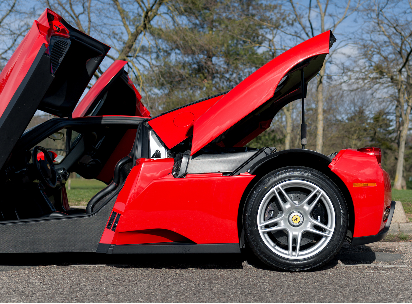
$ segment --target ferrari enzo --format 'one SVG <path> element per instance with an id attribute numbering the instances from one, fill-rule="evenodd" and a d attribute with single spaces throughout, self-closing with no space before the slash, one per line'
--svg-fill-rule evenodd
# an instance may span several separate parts
<path id="1" fill-rule="evenodd" d="M 270 61 L 231 90 L 152 117 L 142 102 L 142 98 L 125 71 L 126 61 L 115 61 L 83 96 L 84 91 L 108 51 L 109 47 L 74 28 L 53 11 L 47 9 L 33 25 L 0 74 L 0 185 L 3 195 L 0 205 L 0 253 L 65 252 L 92 252 L 112 254 L 187 253 L 239 253 L 247 248 L 270 267 L 294 271 L 311 269 L 325 264 L 338 252 L 345 240 L 353 245 L 370 243 L 382 239 L 388 231 L 395 205 L 391 200 L 390 176 L 381 168 L 381 152 L 379 148 L 347 149 L 327 156 L 304 148 L 278 151 L 273 147 L 249 148 L 245 145 L 268 128 L 275 115 L 287 104 L 305 96 L 308 82 L 318 73 L 335 39 L 330 30 L 296 46 Z M 71 208 L 66 194 L 66 182 L 73 171 L 84 178 L 102 180 L 107 186 L 93 197 L 84 208 Z M 28 124 L 39 109 L 55 117 L 29 129 Z"/>

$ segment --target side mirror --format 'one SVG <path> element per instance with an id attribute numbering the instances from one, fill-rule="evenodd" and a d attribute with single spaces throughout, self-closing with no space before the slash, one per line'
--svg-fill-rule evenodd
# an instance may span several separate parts
<path id="1" fill-rule="evenodd" d="M 55 141 L 56 140 L 62 140 L 64 137 L 64 133 L 60 131 L 56 132 L 52 134 L 49 136 L 47 137 Z"/>

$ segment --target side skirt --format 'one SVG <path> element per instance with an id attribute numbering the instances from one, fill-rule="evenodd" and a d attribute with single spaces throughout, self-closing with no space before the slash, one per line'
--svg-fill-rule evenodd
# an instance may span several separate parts
<path id="1" fill-rule="evenodd" d="M 96 252 L 100 253 L 115 254 L 194 254 L 217 253 L 240 253 L 240 247 L 238 243 L 221 244 L 193 244 L 177 243 L 167 244 L 163 243 L 159 244 L 127 245 L 118 245 L 102 244 L 100 243 L 98 247 Z"/>
<path id="2" fill-rule="evenodd" d="M 96 252 L 96 250 L 117 197 L 116 193 L 100 211 L 91 215 L 71 216 L 55 218 L 31 219 L 12 222 L 4 222 L 0 223 L 0 253 L 34 253 L 57 252 Z"/>

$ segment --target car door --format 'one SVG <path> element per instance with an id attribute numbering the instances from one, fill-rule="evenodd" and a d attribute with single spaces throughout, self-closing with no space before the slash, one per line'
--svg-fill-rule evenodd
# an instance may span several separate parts
<path id="1" fill-rule="evenodd" d="M 103 73 L 76 107 L 73 112 L 72 117 L 77 118 L 82 117 L 127 116 L 150 118 L 150 113 L 141 101 L 142 98 L 131 80 L 124 69 L 127 62 L 123 61 L 117 60 Z M 99 173 L 95 176 L 88 178 L 95 178 L 104 182 L 109 183 L 113 177 L 113 171 L 115 166 L 118 161 L 129 154 L 133 146 L 136 135 L 136 129 L 125 129 L 116 133 L 116 138 L 120 139 L 111 145 L 112 148 L 111 155 Z"/>

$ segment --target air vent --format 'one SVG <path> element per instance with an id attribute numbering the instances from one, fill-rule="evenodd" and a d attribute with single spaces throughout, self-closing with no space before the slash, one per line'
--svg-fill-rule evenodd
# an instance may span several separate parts
<path id="1" fill-rule="evenodd" d="M 116 212 L 112 212 L 112 213 L 109 220 L 107 225 L 106 227 L 107 229 L 111 229 L 114 221 L 116 217 L 117 213 Z"/>
<path id="2" fill-rule="evenodd" d="M 106 228 L 111 230 L 114 231 L 116 230 L 118 222 L 120 218 L 121 214 L 117 213 L 113 211 L 111 215 L 107 225 Z"/>
<path id="3" fill-rule="evenodd" d="M 55 74 L 57 70 L 64 58 L 70 46 L 70 40 L 65 38 L 57 37 L 53 36 L 50 40 L 50 53 L 51 61 L 52 73 Z"/>

